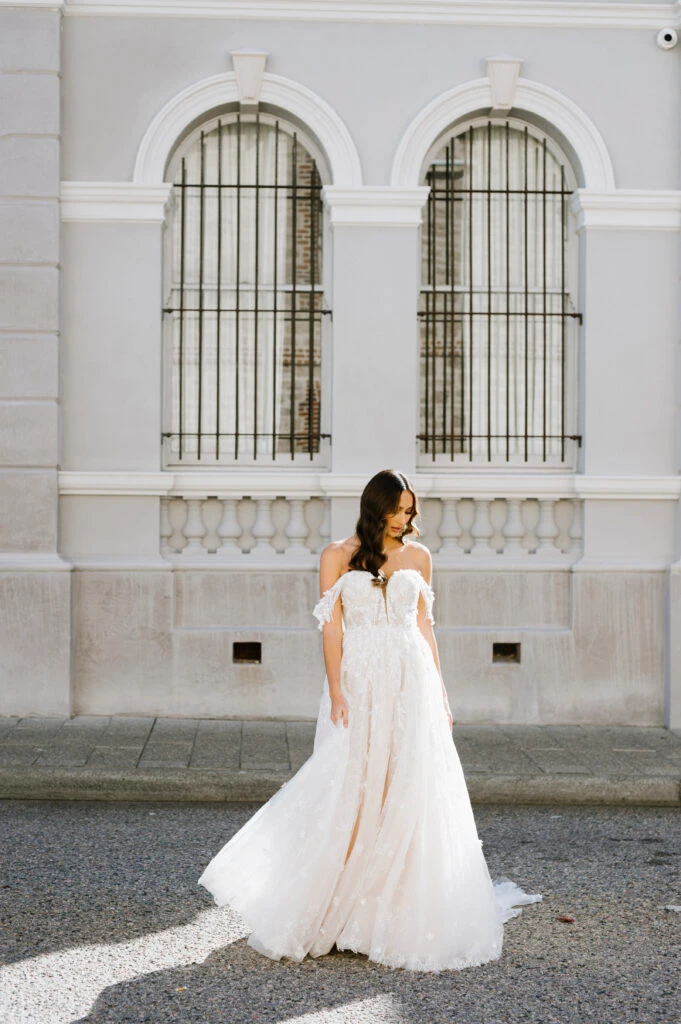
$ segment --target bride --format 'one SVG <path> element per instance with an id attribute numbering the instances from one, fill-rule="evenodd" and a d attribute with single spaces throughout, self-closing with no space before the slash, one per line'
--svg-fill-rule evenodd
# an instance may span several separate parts
<path id="1" fill-rule="evenodd" d="M 198 879 L 220 906 L 229 905 L 241 915 L 249 930 L 248 944 L 270 959 L 316 957 L 336 949 L 357 951 L 388 967 L 432 971 L 475 966 L 501 957 L 504 921 L 521 913 L 519 906 L 540 900 L 504 877 L 492 882 L 483 854 L 460 761 L 452 737 L 452 720 L 433 630 L 432 559 L 427 547 L 410 538 L 416 535 L 417 497 L 406 476 L 393 469 L 378 472 L 364 487 L 354 536 L 328 544 L 320 558 L 320 598 L 312 611 L 321 632 L 326 671 L 312 754 L 299 770 L 219 851 Z"/>

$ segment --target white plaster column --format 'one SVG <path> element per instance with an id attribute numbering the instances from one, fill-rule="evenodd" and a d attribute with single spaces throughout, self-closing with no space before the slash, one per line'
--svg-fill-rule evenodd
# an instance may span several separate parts
<path id="1" fill-rule="evenodd" d="M 0 105 L 3 112 L 0 142 L 0 492 L 0 651 L 0 714 L 69 714 L 71 709 L 70 667 L 71 565 L 58 555 L 58 481 L 60 426 L 59 362 L 60 352 L 60 222 L 59 215 L 61 10 L 0 6 L 0 35 L 3 40 Z"/>
<path id="2" fill-rule="evenodd" d="M 105 473 L 157 473 L 160 469 L 162 414 L 161 372 L 162 368 L 162 231 L 165 208 L 171 192 L 170 184 L 148 186 L 131 183 L 67 182 L 62 184 L 64 353 L 62 361 L 63 415 L 63 470 Z M 90 493 L 62 492 L 60 502 L 62 551 L 80 563 L 112 558 L 135 563 L 141 568 L 170 568 L 159 552 L 159 498 L 154 494 L 132 489 L 126 494 L 108 494 L 96 489 Z"/>
<path id="3" fill-rule="evenodd" d="M 419 379 L 417 310 L 420 275 L 420 229 L 422 208 L 429 192 L 425 186 L 408 189 L 375 186 L 349 189 L 328 186 L 323 189 L 332 231 L 332 297 L 333 321 L 332 382 L 332 471 L 335 476 L 357 475 L 365 480 L 383 468 L 397 468 L 409 475 L 415 471 Z M 358 507 L 357 500 L 332 498 L 331 534 L 334 539 L 353 532 Z"/>
<path id="4" fill-rule="evenodd" d="M 584 498 L 584 553 L 575 571 L 627 564 L 664 569 L 675 556 L 674 494 L 661 494 L 655 479 L 677 474 L 676 411 L 676 339 L 678 331 L 678 241 L 681 224 L 681 193 L 620 190 L 602 193 L 579 189 L 572 200 L 580 235 L 580 310 L 583 315 L 580 349 L 579 384 L 580 432 L 583 437 L 579 468 L 587 480 L 598 477 L 632 478 L 630 497 L 610 501 L 607 492 Z"/>

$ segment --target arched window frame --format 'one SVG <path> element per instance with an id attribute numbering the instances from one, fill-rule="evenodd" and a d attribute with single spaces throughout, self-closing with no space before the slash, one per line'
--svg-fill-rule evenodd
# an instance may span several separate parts
<path id="1" fill-rule="evenodd" d="M 321 279 L 315 283 L 315 290 L 319 292 L 321 311 L 319 333 L 321 352 L 318 438 L 316 451 L 277 452 L 274 458 L 271 453 L 263 453 L 256 457 L 245 445 L 236 458 L 223 448 L 220 458 L 173 457 L 169 450 L 169 439 L 176 434 L 172 420 L 173 384 L 172 378 L 173 340 L 166 302 L 172 288 L 174 232 L 173 218 L 178 209 L 172 190 L 163 228 L 163 270 L 162 274 L 163 322 L 162 396 L 163 404 L 162 460 L 164 469 L 197 469 L 203 472 L 212 468 L 221 471 L 230 467 L 245 469 L 249 467 L 276 468 L 327 468 L 330 464 L 330 409 L 331 381 L 330 376 L 331 316 L 327 297 L 330 293 L 330 228 L 325 204 L 321 200 L 323 186 L 331 183 L 331 175 L 325 154 L 313 135 L 296 117 L 266 103 L 251 111 L 239 107 L 238 103 L 228 103 L 197 118 L 178 138 L 166 162 L 164 180 L 174 182 L 184 157 L 200 142 L 201 137 L 222 124 L 259 121 L 261 126 L 278 127 L 281 132 L 297 140 L 298 145 L 314 160 L 319 181 L 319 228 L 321 244 Z"/>
<path id="2" fill-rule="evenodd" d="M 569 435 L 567 445 L 570 450 L 564 458 L 534 456 L 527 459 L 521 456 L 506 458 L 493 453 L 491 458 L 481 452 L 472 452 L 436 451 L 436 445 L 426 442 L 427 451 L 423 451 L 425 435 L 438 433 L 429 430 L 422 404 L 423 386 L 421 329 L 418 330 L 419 394 L 419 434 L 417 442 L 417 465 L 430 470 L 449 469 L 453 467 L 496 470 L 525 470 L 539 468 L 554 472 L 573 472 L 577 470 L 582 439 L 578 432 L 580 383 L 579 376 L 581 336 L 580 291 L 580 240 L 577 229 L 577 216 L 569 199 L 580 186 L 579 173 L 575 168 L 573 147 L 568 143 L 559 141 L 560 133 L 543 123 L 539 125 L 523 112 L 523 116 L 513 115 L 472 113 L 455 120 L 445 130 L 440 132 L 429 147 L 421 164 L 420 184 L 429 184 L 426 180 L 435 159 L 451 139 L 474 129 L 490 124 L 526 132 L 540 143 L 545 138 L 547 152 L 565 171 L 566 195 L 563 200 L 566 235 L 565 260 L 566 290 L 570 300 L 571 348 L 566 354 L 565 391 L 565 435 Z M 428 201 L 423 212 L 422 241 L 428 230 Z M 422 302 L 425 288 L 422 276 L 418 285 Z"/>

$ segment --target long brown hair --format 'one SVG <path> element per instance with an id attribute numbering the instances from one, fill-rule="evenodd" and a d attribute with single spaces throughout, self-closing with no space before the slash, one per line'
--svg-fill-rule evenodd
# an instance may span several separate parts
<path id="1" fill-rule="evenodd" d="M 377 473 L 369 480 L 362 493 L 360 501 L 360 513 L 356 525 L 356 533 L 361 544 L 351 557 L 349 564 L 352 569 L 369 571 L 375 578 L 376 583 L 386 583 L 386 578 L 380 569 L 388 557 L 382 551 L 387 516 L 394 515 L 399 507 L 401 494 L 406 490 L 410 492 L 413 500 L 413 512 L 400 538 L 403 545 L 405 535 L 413 533 L 417 536 L 421 533 L 412 521 L 419 512 L 415 491 L 406 477 L 395 469 L 387 469 Z"/>

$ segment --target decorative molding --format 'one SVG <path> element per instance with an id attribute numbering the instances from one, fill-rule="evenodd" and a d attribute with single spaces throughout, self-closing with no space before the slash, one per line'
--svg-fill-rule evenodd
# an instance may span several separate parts
<path id="1" fill-rule="evenodd" d="M 681 495 L 681 476 L 592 476 L 576 474 L 574 477 L 576 496 L 582 499 L 593 500 L 678 500 Z"/>
<path id="2" fill-rule="evenodd" d="M 173 186 L 169 183 L 151 185 L 126 182 L 99 182 L 63 181 L 61 185 L 61 195 L 60 200 L 62 221 L 163 222 Z"/>
<path id="3" fill-rule="evenodd" d="M 577 218 L 577 231 L 593 228 L 604 229 L 622 229 L 681 230 L 681 190 L 637 190 L 623 189 L 612 192 L 600 192 L 595 190 L 577 189 L 573 195 L 571 202 L 572 209 Z"/>
<path id="4" fill-rule="evenodd" d="M 505 57 L 491 57 L 486 59 L 486 64 L 490 87 L 492 106 L 492 113 L 507 113 L 513 107 L 517 81 L 523 61 L 517 58 Z"/>
<path id="5" fill-rule="evenodd" d="M 163 222 L 172 192 L 172 184 L 149 185 L 132 182 L 90 182 L 66 181 L 61 183 L 61 221 Z M 577 218 L 577 229 L 626 229 L 681 230 L 681 190 L 616 190 L 612 192 L 578 188 L 572 197 L 572 208 Z M 420 224 L 422 207 L 429 192 L 425 185 L 410 189 L 391 186 L 365 186 L 354 188 L 325 186 L 322 193 L 330 212 L 330 222 L 334 225 L 348 225 L 407 226 Z"/>
<path id="6" fill-rule="evenodd" d="M 237 88 L 241 107 L 247 109 L 257 107 L 260 101 L 263 79 L 268 53 L 259 51 L 232 51 L 231 55 L 237 84 Z"/>
<path id="7" fill-rule="evenodd" d="M 26 552 L 6 553 L 2 552 L 0 556 L 0 572 L 38 572 L 71 571 L 73 567 L 71 562 L 58 553 L 32 553 Z"/>
<path id="8" fill-rule="evenodd" d="M 173 571 L 173 565 L 161 555 L 155 557 L 124 554 L 117 555 L 69 555 L 74 571 L 92 571 L 100 572 L 104 571 L 127 572 Z"/>
<path id="9" fill-rule="evenodd" d="M 681 476 L 593 476 L 576 473 L 567 474 L 517 473 L 463 471 L 445 476 L 414 474 L 414 485 L 424 497 L 468 496 L 473 497 L 564 498 L 595 500 L 677 500 L 681 495 Z"/>
<path id="10" fill-rule="evenodd" d="M 585 185 L 589 190 L 612 191 L 615 187 L 614 171 L 607 148 L 599 131 L 584 111 L 565 95 L 546 85 L 520 77 L 517 81 L 514 101 L 516 110 L 535 114 L 554 126 L 573 148 L 580 162 Z M 458 120 L 481 110 L 490 110 L 493 102 L 489 78 L 480 78 L 462 84 L 438 96 L 419 112 L 408 127 L 396 149 L 391 175 L 391 184 L 396 187 L 409 188 L 420 184 L 427 154 L 438 138 Z"/>
<path id="11" fill-rule="evenodd" d="M 291 496 L 359 497 L 366 483 L 366 474 L 307 473 L 266 470 L 253 471 L 225 470 L 186 472 L 117 471 L 107 472 L 63 470 L 58 473 L 59 495 L 163 496 L 181 494 L 228 496 L 235 493 L 244 496 L 260 495 Z M 446 475 L 414 473 L 410 477 L 421 498 L 459 496 L 473 497 L 564 498 L 595 500 L 678 500 L 681 495 L 681 476 L 592 476 L 581 474 L 560 474 L 459 471 Z"/>
<path id="12" fill-rule="evenodd" d="M 147 129 L 138 150 L 132 180 L 139 184 L 159 184 L 163 182 L 167 160 L 181 133 L 198 117 L 210 110 L 223 104 L 240 102 L 236 73 L 228 72 L 197 81 L 171 98 L 156 115 Z M 355 187 L 362 184 L 361 164 L 357 150 L 348 130 L 341 118 L 321 97 L 298 83 L 264 71 L 260 100 L 288 112 L 302 121 L 315 136 L 326 155 L 333 183 L 340 186 Z"/>
<path id="13" fill-rule="evenodd" d="M 0 7 L 36 8 L 50 8 L 60 10 L 64 8 L 65 4 L 65 0 L 0 0 Z"/>
<path id="14" fill-rule="evenodd" d="M 502 26 L 606 27 L 616 29 L 658 29 L 666 25 L 679 25 L 679 3 L 560 2 L 548 0 L 444 0 L 292 0 L 288 3 L 281 0 L 64 0 L 65 14 L 72 16 L 113 16 L 220 18 L 257 20 L 314 21 L 443 24 Z M 15 6 L 63 6 L 59 2 L 41 3 L 12 0 Z"/>
<path id="15" fill-rule="evenodd" d="M 324 475 L 317 472 L 282 471 L 262 469 L 236 470 L 227 469 L 210 471 L 115 471 L 107 472 L 63 470 L 58 473 L 59 495 L 165 496 L 173 494 L 226 495 L 237 493 L 242 496 L 273 494 L 292 497 L 322 495 L 321 481 Z"/>
<path id="16" fill-rule="evenodd" d="M 595 556 L 587 556 L 586 558 L 582 557 L 571 565 L 571 572 L 596 572 L 600 574 L 606 572 L 614 573 L 651 572 L 665 572 L 671 568 L 669 562 L 661 559 L 653 561 L 617 560 L 599 558 Z"/>
<path id="17" fill-rule="evenodd" d="M 422 208 L 428 197 L 429 189 L 424 186 L 412 189 L 393 188 L 389 186 L 364 186 L 360 188 L 348 189 L 326 185 L 321 192 L 330 212 L 330 223 L 334 226 L 389 226 L 400 227 L 420 225 L 422 220 Z"/>

